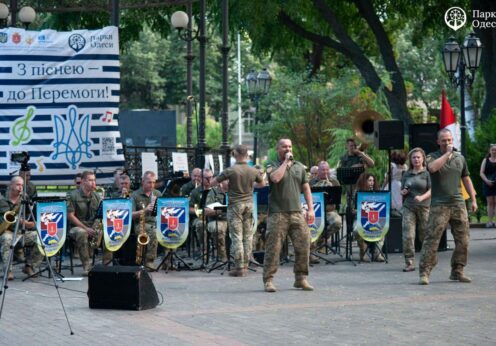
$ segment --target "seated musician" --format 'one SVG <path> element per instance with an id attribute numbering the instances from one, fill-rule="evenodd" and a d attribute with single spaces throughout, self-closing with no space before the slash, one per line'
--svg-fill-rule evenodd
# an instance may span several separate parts
<path id="1" fill-rule="evenodd" d="M 158 243 L 156 233 L 156 218 L 152 214 L 156 199 L 162 196 L 160 191 L 156 190 L 155 186 L 157 178 L 155 173 L 151 171 L 147 171 L 143 174 L 142 183 L 142 187 L 132 193 L 131 198 L 133 202 L 133 213 L 134 233 L 137 235 L 140 231 L 140 227 L 144 227 L 145 231 L 149 238 L 149 242 L 146 246 L 145 263 L 145 268 L 154 269 L 154 262 L 157 256 L 157 251 Z M 144 225 L 141 225 L 141 220 L 144 220 Z"/>
<path id="2" fill-rule="evenodd" d="M 4 266 L 9 262 L 10 248 L 14 235 L 16 222 L 9 224 L 5 222 L 4 217 L 5 213 L 9 211 L 14 211 L 17 217 L 19 217 L 19 210 L 21 205 L 22 193 L 24 185 L 24 181 L 22 177 L 18 176 L 14 176 L 11 180 L 5 198 L 0 198 L 0 250 Z M 28 219 L 19 220 L 19 229 L 17 235 L 17 240 L 23 236 L 21 230 L 22 226 L 26 231 L 24 234 L 24 244 L 32 248 L 22 271 L 29 276 L 35 275 L 33 268 L 39 266 L 42 260 L 43 256 L 40 252 L 37 246 L 37 234 L 35 222 Z M 8 271 L 8 280 L 14 280 L 14 275 L 12 269 L 12 264 L 11 262 Z M 18 241 L 16 245 L 22 244 L 22 241 Z M 28 213 L 28 208 L 25 212 Z"/>
<path id="3" fill-rule="evenodd" d="M 193 231 L 200 243 L 202 247 L 202 249 L 206 249 L 205 244 L 206 240 L 204 234 L 203 223 L 208 221 L 197 211 L 203 210 L 205 205 L 205 200 L 201 200 L 205 190 L 206 191 L 211 189 L 211 183 L 213 176 L 213 172 L 209 169 L 205 168 L 202 175 L 200 172 L 200 177 L 203 177 L 202 184 L 197 187 L 191 191 L 189 207 L 190 207 L 190 215 L 196 215 L 199 217 L 192 220 L 192 227 Z"/>
<path id="4" fill-rule="evenodd" d="M 131 182 L 130 178 L 126 173 L 122 173 L 119 178 L 119 191 L 114 191 L 110 194 L 110 198 L 129 198 L 132 192 L 131 187 Z M 107 250 L 105 246 L 103 248 L 102 264 L 107 265 L 113 262 L 113 252 Z"/>
<path id="5" fill-rule="evenodd" d="M 325 207 L 326 213 L 326 227 L 320 238 L 311 244 L 310 253 L 314 252 L 317 248 L 319 246 L 327 243 L 328 239 L 334 234 L 340 231 L 342 224 L 342 220 L 336 209 L 336 204 L 327 205 L 327 203 Z M 310 186 L 313 187 L 340 186 L 338 180 L 333 177 L 329 177 L 330 169 L 328 162 L 324 161 L 321 161 L 318 166 L 318 177 L 310 182 Z M 319 259 L 311 254 L 310 257 L 310 263 L 314 264 L 319 263 Z"/>
<path id="6" fill-rule="evenodd" d="M 81 178 L 82 178 L 80 188 L 73 190 L 68 193 L 67 210 L 70 227 L 69 236 L 74 242 L 83 266 L 83 276 L 87 276 L 91 269 L 90 250 L 90 239 L 92 247 L 96 247 L 98 244 L 97 238 L 100 238 L 102 230 L 97 228 L 95 222 L 101 199 L 100 195 L 95 192 L 96 188 L 96 177 L 93 171 L 83 171 Z"/>
<path id="7" fill-rule="evenodd" d="M 194 168 L 192 171 L 191 175 L 191 179 L 188 183 L 184 184 L 181 188 L 181 195 L 187 197 L 189 197 L 192 191 L 199 186 L 200 186 L 202 178 L 202 173 L 200 168 Z"/>
<path id="8" fill-rule="evenodd" d="M 226 240 L 227 222 L 226 211 L 217 210 L 208 207 L 214 203 L 218 203 L 226 206 L 228 186 L 229 181 L 225 180 L 215 187 L 211 188 L 207 196 L 206 200 L 204 212 L 208 222 L 207 228 L 209 233 L 213 235 L 216 242 L 217 254 L 217 259 L 223 262 L 227 260 L 225 238 Z"/>

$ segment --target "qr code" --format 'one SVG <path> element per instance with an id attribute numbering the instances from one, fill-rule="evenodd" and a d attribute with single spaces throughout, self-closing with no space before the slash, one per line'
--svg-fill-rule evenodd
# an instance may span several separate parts
<path id="1" fill-rule="evenodd" d="M 115 138 L 111 137 L 102 137 L 101 140 L 101 153 L 104 154 L 113 154 L 115 151 Z"/>

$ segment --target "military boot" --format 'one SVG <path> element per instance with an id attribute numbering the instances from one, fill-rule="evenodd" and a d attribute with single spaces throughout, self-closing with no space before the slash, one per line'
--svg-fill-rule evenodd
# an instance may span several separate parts
<path id="1" fill-rule="evenodd" d="M 413 260 L 407 260 L 405 264 L 405 267 L 403 268 L 403 272 L 408 272 L 415 271 L 415 267 L 414 262 Z"/>
<path id="2" fill-rule="evenodd" d="M 368 248 L 367 244 L 363 239 L 359 238 L 357 241 L 359 249 L 360 257 L 360 261 L 365 262 L 370 262 L 370 260 L 368 256 L 367 257 L 367 252 Z"/>
<path id="3" fill-rule="evenodd" d="M 428 285 L 429 283 L 429 278 L 427 274 L 423 273 L 420 275 L 419 284 L 420 285 Z"/>
<path id="4" fill-rule="evenodd" d="M 271 280 L 269 280 L 264 283 L 264 288 L 265 292 L 270 292 L 268 293 L 276 292 L 276 288 L 273 284 Z"/>
<path id="5" fill-rule="evenodd" d="M 308 282 L 306 278 L 304 277 L 297 277 L 294 283 L 294 287 L 297 288 L 299 288 L 305 291 L 313 291 L 314 289 Z"/>
<path id="6" fill-rule="evenodd" d="M 465 276 L 463 272 L 452 272 L 449 278 L 450 280 L 457 281 L 464 283 L 471 283 L 472 281 L 470 277 Z"/>
<path id="7" fill-rule="evenodd" d="M 29 277 L 34 277 L 36 276 L 34 271 L 32 267 L 31 266 L 26 264 L 22 270 L 22 272 L 28 276 Z"/>
<path id="8" fill-rule="evenodd" d="M 243 272 L 244 268 L 236 268 L 229 271 L 229 276 L 234 277 L 240 277 L 245 276 L 247 275 L 243 275 Z"/>

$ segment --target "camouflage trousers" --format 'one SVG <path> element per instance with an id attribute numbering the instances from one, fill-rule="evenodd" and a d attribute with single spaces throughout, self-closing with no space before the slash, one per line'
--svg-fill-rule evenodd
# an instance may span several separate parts
<path id="1" fill-rule="evenodd" d="M 403 206 L 402 213 L 402 240 L 405 263 L 409 263 L 409 261 L 413 261 L 415 256 L 415 238 L 417 233 L 420 241 L 423 242 L 427 226 L 429 215 L 429 206 L 422 206 L 409 207 Z"/>
<path id="2" fill-rule="evenodd" d="M 26 264 L 27 264 L 34 268 L 39 266 L 44 256 L 39 250 L 37 244 L 37 231 L 26 231 L 24 235 L 24 245 L 32 248 L 29 254 L 26 258 Z M 1 255 L 4 265 L 9 261 L 10 248 L 14 235 L 15 234 L 7 229 L 0 237 L 0 247 Z M 20 246 L 21 242 L 20 238 L 23 236 L 19 234 L 17 236 L 18 241 L 16 247 Z M 12 263 L 11 263 L 9 271 L 12 271 Z"/>
<path id="3" fill-rule="evenodd" d="M 419 270 L 420 276 L 429 276 L 433 267 L 438 263 L 437 252 L 441 236 L 449 223 L 451 226 L 451 232 L 454 238 L 455 246 L 451 259 L 451 269 L 453 274 L 461 274 L 467 263 L 469 239 L 469 225 L 467 209 L 463 202 L 458 204 L 449 206 L 445 205 L 432 206 L 430 210 L 427 232 L 426 232 L 422 248 Z"/>
<path id="4" fill-rule="evenodd" d="M 333 234 L 337 233 L 341 230 L 342 224 L 342 219 L 339 214 L 335 211 L 326 212 L 326 227 L 320 236 L 317 240 L 311 243 L 310 252 L 314 252 L 319 246 L 326 244 L 328 240 Z"/>
<path id="5" fill-rule="evenodd" d="M 254 231 L 253 230 L 253 204 L 250 202 L 246 203 L 241 203 L 229 204 L 227 212 L 227 218 L 229 226 L 229 233 L 231 241 L 231 255 L 233 256 L 236 268 L 240 269 L 248 266 L 252 250 L 252 244 Z"/>
<path id="6" fill-rule="evenodd" d="M 263 281 L 266 282 L 272 280 L 278 268 L 281 249 L 288 234 L 294 246 L 295 257 L 294 272 L 297 279 L 308 275 L 309 267 L 310 232 L 302 212 L 285 212 L 269 214 L 268 221 L 266 239 L 266 245 L 264 263 Z"/>
<path id="7" fill-rule="evenodd" d="M 84 269 L 87 270 L 91 269 L 90 256 L 90 252 L 88 240 L 89 238 L 88 234 L 86 230 L 80 227 L 72 227 L 69 232 L 69 236 L 74 242 Z"/>
<path id="8" fill-rule="evenodd" d="M 227 260 L 226 247 L 226 241 L 225 243 L 227 228 L 227 220 L 218 220 L 216 221 L 210 221 L 207 227 L 209 234 L 213 234 L 215 240 L 217 252 L 217 258 L 222 261 Z"/>
<path id="9" fill-rule="evenodd" d="M 157 256 L 157 252 L 158 244 L 156 232 L 156 225 L 154 224 L 145 223 L 145 231 L 147 234 L 149 238 L 149 242 L 146 246 L 145 260 L 145 264 L 149 263 L 154 262 Z M 139 230 L 137 230 L 137 235 Z"/>
<path id="10" fill-rule="evenodd" d="M 257 230 L 254 232 L 252 244 L 252 250 L 255 251 L 263 251 L 265 248 L 265 233 L 267 217 L 267 213 L 265 212 L 260 212 L 258 213 L 257 224 Z M 259 226 L 265 222 L 265 226 Z"/>

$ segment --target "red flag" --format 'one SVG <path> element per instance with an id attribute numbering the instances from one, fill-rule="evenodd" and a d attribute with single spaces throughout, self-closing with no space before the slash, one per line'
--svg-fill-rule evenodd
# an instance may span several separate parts
<path id="1" fill-rule="evenodd" d="M 446 97 L 445 91 L 443 88 L 442 93 L 442 97 L 440 117 L 440 129 L 446 128 L 450 130 L 453 136 L 453 143 L 456 148 L 460 149 L 460 131 L 459 126 L 456 120 L 456 117 L 452 108 L 449 102 Z"/>

